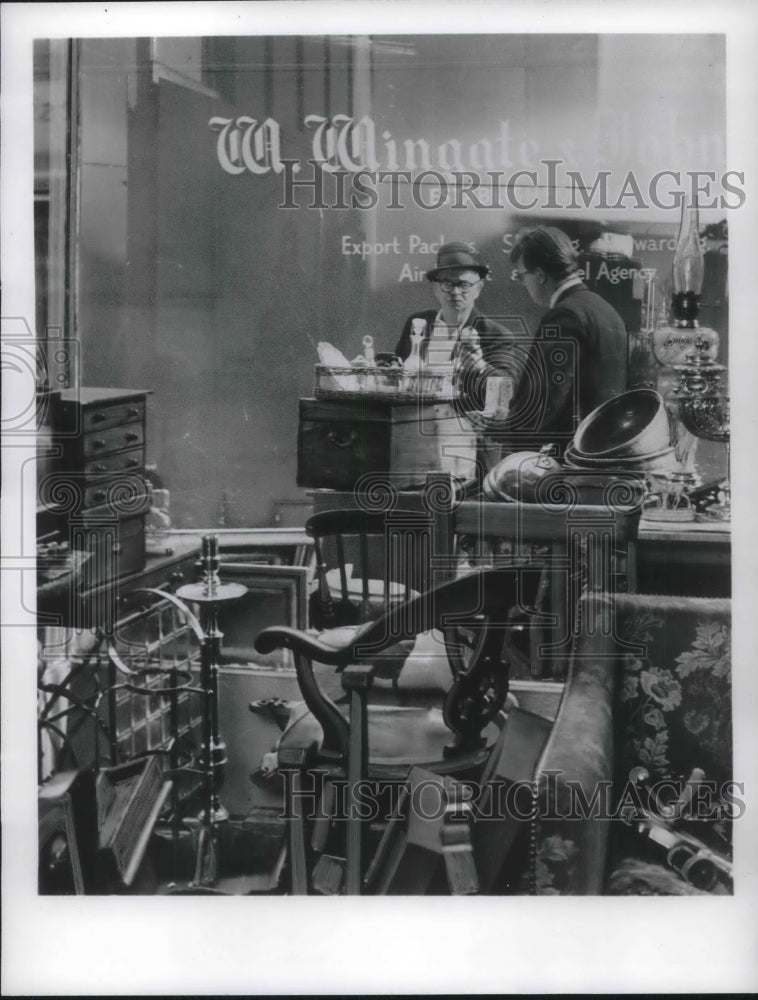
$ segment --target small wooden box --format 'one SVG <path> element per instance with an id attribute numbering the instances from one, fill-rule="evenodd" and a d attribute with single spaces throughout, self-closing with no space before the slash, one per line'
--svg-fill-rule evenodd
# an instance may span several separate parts
<path id="1" fill-rule="evenodd" d="M 429 472 L 444 471 L 465 479 L 475 476 L 476 435 L 465 417 L 457 413 L 453 404 L 446 402 L 395 405 L 389 400 L 347 400 L 306 398 L 300 400 L 298 443 L 297 483 L 300 487 L 352 490 L 364 476 L 373 473 L 386 473 L 393 488 L 405 488 L 422 483 Z"/>

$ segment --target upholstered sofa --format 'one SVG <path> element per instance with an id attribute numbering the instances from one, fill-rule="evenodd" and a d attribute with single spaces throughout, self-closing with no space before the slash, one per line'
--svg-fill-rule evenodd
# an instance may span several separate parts
<path id="1" fill-rule="evenodd" d="M 537 768 L 537 810 L 532 824 L 528 872 L 522 889 L 539 894 L 690 894 L 732 891 L 728 878 L 719 877 L 707 890 L 679 873 L 681 855 L 670 849 L 672 830 L 688 832 L 715 850 L 717 857 L 730 857 L 731 821 L 736 790 L 732 785 L 731 610 L 730 600 L 636 594 L 604 598 L 589 594 L 581 602 L 581 627 L 556 720 Z M 652 802 L 661 808 L 654 815 L 674 811 L 675 823 L 663 822 L 651 830 L 638 821 Z"/>

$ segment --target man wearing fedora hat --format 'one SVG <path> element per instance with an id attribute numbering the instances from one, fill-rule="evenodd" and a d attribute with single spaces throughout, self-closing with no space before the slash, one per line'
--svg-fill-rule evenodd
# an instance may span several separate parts
<path id="1" fill-rule="evenodd" d="M 395 352 L 404 360 L 411 352 L 411 333 L 413 320 L 422 319 L 425 323 L 424 338 L 421 345 L 421 356 L 425 363 L 431 365 L 452 364 L 459 390 L 459 399 L 464 410 L 479 411 L 484 409 L 488 377 L 508 375 L 515 381 L 519 373 L 518 350 L 514 351 L 513 337 L 499 325 L 479 312 L 475 305 L 491 269 L 467 243 L 450 241 L 439 248 L 435 267 L 426 273 L 440 308 L 415 312 L 406 321 Z"/>

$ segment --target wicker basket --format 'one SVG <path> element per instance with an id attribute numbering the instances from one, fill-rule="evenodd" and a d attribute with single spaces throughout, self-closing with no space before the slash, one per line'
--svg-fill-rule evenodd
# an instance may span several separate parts
<path id="1" fill-rule="evenodd" d="M 373 399 L 390 400 L 394 403 L 409 403 L 451 401 L 456 395 L 449 369 L 439 371 L 424 369 L 420 375 L 411 375 L 398 368 L 376 367 L 337 367 L 316 365 L 314 394 L 317 399 Z"/>

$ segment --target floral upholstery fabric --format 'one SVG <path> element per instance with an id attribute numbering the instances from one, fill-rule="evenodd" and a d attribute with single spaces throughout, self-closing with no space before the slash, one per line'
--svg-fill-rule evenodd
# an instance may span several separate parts
<path id="1" fill-rule="evenodd" d="M 570 786 L 581 783 L 585 803 L 600 789 L 596 807 L 610 806 L 611 815 L 633 768 L 645 767 L 653 784 L 664 779 L 679 787 L 697 767 L 718 786 L 732 777 L 731 645 L 731 605 L 729 600 L 620 594 L 613 601 L 613 636 L 580 634 L 554 730 L 538 768 L 539 808 L 534 823 L 530 889 L 540 894 L 578 894 L 595 893 L 661 895 L 698 893 L 665 865 L 665 855 L 623 823 L 602 813 L 576 818 L 576 794 Z M 728 820 L 716 818 L 711 828 L 725 844 L 729 838 Z"/>
<path id="2" fill-rule="evenodd" d="M 616 719 L 618 778 L 623 779 L 637 764 L 646 767 L 654 779 L 671 778 L 685 780 L 695 766 L 704 770 L 707 778 L 722 782 L 732 777 L 731 626 L 730 602 L 704 598 L 696 604 L 681 598 L 639 598 L 631 608 L 627 602 L 620 602 L 617 624 L 621 641 L 642 646 L 642 653 L 623 653 Z"/>

